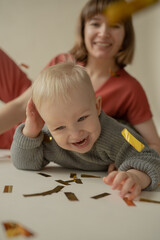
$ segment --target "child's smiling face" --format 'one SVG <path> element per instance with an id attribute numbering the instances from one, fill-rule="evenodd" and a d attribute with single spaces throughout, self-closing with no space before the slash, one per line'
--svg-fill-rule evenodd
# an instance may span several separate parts
<path id="1" fill-rule="evenodd" d="M 96 98 L 91 96 L 87 90 L 85 85 L 84 87 L 80 88 L 77 90 L 73 89 L 69 94 L 69 99 L 66 101 L 62 100 L 60 96 L 55 102 L 47 101 L 41 107 L 39 111 L 48 128 L 57 144 L 62 148 L 68 150 L 83 153 L 90 151 L 95 142 L 98 138 L 100 134 L 101 128 L 99 120 L 99 116 L 101 109 L 101 97 Z"/>

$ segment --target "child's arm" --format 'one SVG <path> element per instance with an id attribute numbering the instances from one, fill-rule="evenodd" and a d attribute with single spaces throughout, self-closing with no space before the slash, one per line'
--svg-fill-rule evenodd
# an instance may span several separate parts
<path id="1" fill-rule="evenodd" d="M 44 123 L 43 119 L 41 118 L 34 105 L 32 99 L 30 99 L 28 103 L 26 111 L 27 117 L 25 124 L 24 123 L 17 127 L 16 131 L 15 132 L 14 137 L 11 148 L 11 156 L 13 163 L 18 169 L 33 170 L 39 170 L 49 163 L 49 162 L 44 156 L 44 145 L 43 147 L 44 132 L 40 130 L 42 130 Z"/>
<path id="2" fill-rule="evenodd" d="M 151 181 L 150 177 L 146 174 L 142 172 L 135 169 L 131 169 L 127 171 L 117 171 L 111 172 L 108 176 L 103 178 L 103 180 L 106 184 L 111 185 L 112 185 L 112 189 L 120 190 L 120 195 L 122 198 L 125 197 L 126 194 L 128 194 L 128 199 L 131 200 L 135 199 L 141 192 L 142 189 L 144 189 L 149 186 L 149 185 Z"/>
<path id="3" fill-rule="evenodd" d="M 26 112 L 26 116 L 27 116 L 24 128 L 23 129 L 23 135 L 30 138 L 36 138 L 38 136 L 42 129 L 44 125 L 44 121 L 43 120 L 36 109 L 34 104 L 32 100 L 33 99 L 30 99 L 27 105 Z"/>

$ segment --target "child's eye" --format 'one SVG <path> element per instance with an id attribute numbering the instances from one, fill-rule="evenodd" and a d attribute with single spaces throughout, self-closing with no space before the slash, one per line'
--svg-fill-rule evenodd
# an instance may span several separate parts
<path id="1" fill-rule="evenodd" d="M 65 127 L 66 126 L 61 126 L 57 128 L 56 127 L 55 131 L 59 130 L 63 130 Z"/>
<path id="2" fill-rule="evenodd" d="M 86 116 L 82 116 L 84 117 L 80 117 L 78 120 L 78 122 L 83 121 L 88 117 Z"/>

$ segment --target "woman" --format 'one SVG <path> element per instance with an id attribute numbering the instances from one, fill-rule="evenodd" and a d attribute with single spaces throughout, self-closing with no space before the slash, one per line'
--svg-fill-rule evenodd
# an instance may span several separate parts
<path id="1" fill-rule="evenodd" d="M 102 98 L 102 109 L 109 115 L 115 118 L 124 120 L 130 123 L 143 137 L 150 146 L 152 148 L 160 153 L 160 141 L 154 124 L 152 118 L 152 114 L 144 91 L 138 81 L 128 74 L 123 68 L 132 61 L 134 50 L 134 33 L 131 18 L 111 26 L 107 22 L 107 18 L 102 14 L 107 5 L 113 2 L 117 2 L 119 0 L 90 0 L 84 7 L 81 12 L 78 24 L 76 41 L 74 46 L 68 54 L 61 54 L 51 60 L 46 67 L 65 61 L 69 59 L 73 59 L 78 63 L 86 67 L 86 69 L 91 79 L 96 95 L 100 95 Z M 23 99 L 29 98 L 29 95 Z"/>

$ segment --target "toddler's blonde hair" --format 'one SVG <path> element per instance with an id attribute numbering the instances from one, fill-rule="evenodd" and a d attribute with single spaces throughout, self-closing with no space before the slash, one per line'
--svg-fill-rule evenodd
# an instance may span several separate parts
<path id="1" fill-rule="evenodd" d="M 95 93 L 92 84 L 88 75 L 84 67 L 77 65 L 73 62 L 63 62 L 65 63 L 60 63 L 53 66 L 49 67 L 42 72 L 40 74 L 36 80 L 34 82 L 32 86 L 32 98 L 34 103 L 38 110 L 43 102 L 44 104 L 46 100 L 52 101 L 57 100 L 60 96 L 60 99 L 64 101 L 71 100 L 70 98 L 70 94 L 72 90 L 79 91 L 79 89 L 87 89 L 88 93 L 90 96 L 95 98 Z"/>

